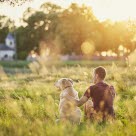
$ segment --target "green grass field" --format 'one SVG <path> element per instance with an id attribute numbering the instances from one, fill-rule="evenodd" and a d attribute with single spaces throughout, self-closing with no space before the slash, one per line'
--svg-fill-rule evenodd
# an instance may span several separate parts
<path id="1" fill-rule="evenodd" d="M 51 136 L 136 136 L 136 70 L 135 66 L 128 67 L 121 62 L 114 63 L 110 62 L 88 62 L 65 62 L 51 64 L 47 66 L 46 70 L 43 70 L 47 72 L 40 71 L 37 75 L 37 73 L 30 72 L 28 69 L 28 63 L 24 62 L 20 64 L 19 62 L 10 64 L 1 62 L 0 63 L 4 68 L 0 67 L 0 132 L 0 136 Z M 60 124 L 56 124 L 55 120 L 59 117 L 58 108 L 59 100 L 59 96 L 60 92 L 54 87 L 54 82 L 60 78 L 64 77 L 68 77 L 73 79 L 75 83 L 74 86 L 79 93 L 80 98 L 86 89 L 90 84 L 92 77 L 92 69 L 99 65 L 104 65 L 107 70 L 108 75 L 107 76 L 106 81 L 111 84 L 114 85 L 117 92 L 117 96 L 115 100 L 114 106 L 116 114 L 116 120 L 112 123 L 108 122 L 105 124 L 90 123 L 83 120 L 84 113 L 82 112 L 82 121 L 81 125 L 74 125 L 67 123 Z M 26 71 L 19 70 L 19 68 L 24 69 L 25 66 Z M 13 72 L 9 72 L 11 68 Z M 83 112 L 83 107 L 80 108 Z"/>

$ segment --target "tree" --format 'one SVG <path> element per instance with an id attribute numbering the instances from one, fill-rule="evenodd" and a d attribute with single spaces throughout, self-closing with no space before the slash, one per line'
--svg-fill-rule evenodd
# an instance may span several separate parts
<path id="1" fill-rule="evenodd" d="M 0 0 L 0 4 L 7 3 L 12 6 L 14 6 L 18 5 L 19 6 L 25 3 L 25 2 L 29 2 L 34 0 Z"/>
<path id="2" fill-rule="evenodd" d="M 14 25 L 14 21 L 13 21 L 7 17 L 5 16 L 0 16 L 0 43 L 4 43 L 6 41 L 4 41 L 8 33 L 13 31 L 13 30 L 15 26 Z"/>
<path id="3" fill-rule="evenodd" d="M 23 19 L 27 26 L 18 28 L 16 33 L 17 35 L 18 55 L 20 59 L 22 59 L 26 58 L 27 54 L 33 49 L 39 48 L 39 45 L 41 41 L 44 41 L 45 43 L 49 43 L 51 40 L 52 42 L 55 37 L 57 24 L 58 25 L 59 24 L 58 20 L 59 20 L 58 14 L 59 14 L 56 10 L 55 12 L 55 8 L 54 8 L 53 12 L 52 10 L 47 13 L 45 11 L 43 6 L 41 10 L 40 8 L 40 11 L 34 11 L 33 9 L 29 8 L 25 11 Z M 46 4 L 47 9 L 51 9 L 47 7 L 48 6 L 53 8 L 54 7 L 60 7 L 53 4 Z M 59 9 L 57 8 L 56 8 L 57 10 Z M 50 48 L 52 48 L 51 46 Z M 24 53 L 25 52 L 27 53 Z"/>
<path id="4" fill-rule="evenodd" d="M 83 42 L 84 42 L 89 39 L 89 40 L 92 39 L 92 35 L 94 31 L 95 25 L 95 24 L 97 21 L 97 20 L 93 14 L 91 9 L 87 7 L 84 6 L 80 7 L 76 4 L 72 4 L 69 8 L 64 10 L 61 15 L 60 17 L 60 21 L 59 25 L 57 29 L 58 33 L 62 43 L 60 49 L 61 47 L 61 53 L 64 54 L 72 54 L 70 53 L 82 54 L 81 46 Z"/>
<path id="5" fill-rule="evenodd" d="M 46 20 L 45 18 L 46 18 L 45 14 L 42 12 L 36 12 L 33 14 L 26 20 L 24 21 L 28 24 L 27 25 L 26 27 L 19 27 L 16 32 L 17 36 L 18 54 L 21 54 L 19 55 L 18 55 L 20 59 L 24 59 L 32 49 L 37 48 L 38 48 L 39 42 L 41 40 L 44 38 L 45 26 L 45 24 L 44 24 Z M 26 52 L 27 53 L 23 53 L 23 57 L 22 54 L 21 56 L 22 52 Z"/>
<path id="6" fill-rule="evenodd" d="M 62 8 L 59 6 L 55 4 L 48 2 L 45 3 L 40 6 L 40 8 L 44 13 L 48 14 L 52 13 L 56 13 L 61 12 Z"/>
<path id="7" fill-rule="evenodd" d="M 52 53 L 56 52 L 56 48 L 60 54 L 70 54 L 74 53 L 80 55 L 85 53 L 82 48 L 83 44 L 87 50 L 92 47 L 86 47 L 88 46 L 92 46 L 94 52 L 94 48 L 97 52 L 112 50 L 118 54 L 119 45 L 123 45 L 126 48 L 132 51 L 136 48 L 136 29 L 135 24 L 131 25 L 127 22 L 118 22 L 114 23 L 108 20 L 103 22 L 99 22 L 97 18 L 95 17 L 91 8 L 84 5 L 80 6 L 76 4 L 71 4 L 68 8 L 64 9 L 57 5 L 50 3 L 44 3 L 38 11 L 31 8 L 28 8 L 24 13 L 23 19 L 26 24 L 26 27 L 21 26 L 16 30 L 17 40 L 17 47 L 18 55 L 20 59 L 25 59 L 28 54 L 31 50 L 39 48 L 40 43 L 45 43 L 47 47 L 51 50 Z M 93 54 L 89 54 L 90 56 Z"/>
<path id="8" fill-rule="evenodd" d="M 124 22 L 119 21 L 121 22 L 116 22 L 113 24 L 106 25 L 106 22 L 103 24 L 107 26 L 103 28 L 105 29 L 105 35 L 104 33 L 105 39 L 104 37 L 105 42 L 103 43 L 105 43 L 105 47 L 107 47 L 107 49 L 110 49 L 116 52 L 117 54 L 119 51 L 118 49 L 120 45 L 124 45 L 122 46 L 130 50 L 131 51 L 133 51 L 134 50 L 132 40 L 136 33 L 136 30 L 134 30 L 135 26 L 131 27 L 128 27 L 128 22 L 126 21 L 127 22 L 123 21 Z"/>
<path id="9" fill-rule="evenodd" d="M 31 16 L 32 16 L 32 13 L 33 15 L 36 11 L 36 10 L 30 7 L 29 7 L 24 11 L 23 16 L 23 20 L 25 23 L 27 19 Z"/>

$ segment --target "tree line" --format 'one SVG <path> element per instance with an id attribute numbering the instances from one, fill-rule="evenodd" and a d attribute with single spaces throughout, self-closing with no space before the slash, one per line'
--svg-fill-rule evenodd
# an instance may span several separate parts
<path id="1" fill-rule="evenodd" d="M 36 52 L 40 53 L 40 48 L 45 47 L 50 49 L 51 54 L 71 54 L 73 53 L 79 55 L 83 54 L 81 46 L 85 42 L 93 43 L 94 52 L 96 51 L 98 52 L 111 50 L 118 54 L 119 52 L 119 45 L 123 45 L 129 52 L 126 52 L 126 56 L 136 48 L 136 23 L 130 20 L 126 21 L 111 22 L 110 20 L 106 20 L 102 22 L 97 19 L 90 7 L 84 5 L 80 6 L 75 3 L 71 4 L 68 8 L 64 9 L 57 5 L 48 2 L 41 5 L 40 9 L 38 11 L 29 7 L 24 13 L 22 18 L 22 22 L 21 26 L 17 27 L 15 26 L 13 21 L 8 18 L 4 16 L 0 16 L 0 43 L 3 42 L 8 32 L 12 32 L 16 34 L 17 51 L 18 55 L 18 59 L 25 59 L 31 50 L 35 50 Z"/>

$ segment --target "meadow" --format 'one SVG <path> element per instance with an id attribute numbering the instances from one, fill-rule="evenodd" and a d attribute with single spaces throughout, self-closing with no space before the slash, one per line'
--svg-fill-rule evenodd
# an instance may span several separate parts
<path id="1" fill-rule="evenodd" d="M 120 62 L 88 62 L 59 62 L 53 63 L 45 67 L 39 71 L 35 70 L 36 64 L 31 65 L 25 62 L 10 63 L 0 62 L 1 67 L 0 68 L 0 136 L 65 136 L 128 136 L 136 136 L 136 66 L 128 66 L 124 63 Z M 92 81 L 92 72 L 93 68 L 102 64 L 107 70 L 107 76 L 106 81 L 110 84 L 114 85 L 117 93 L 114 104 L 116 118 L 114 122 L 100 123 L 102 124 L 88 122 L 84 120 L 83 106 L 81 107 L 82 113 L 82 121 L 80 125 L 73 125 L 68 123 L 64 123 L 56 124 L 55 120 L 59 117 L 58 107 L 59 101 L 59 97 L 60 91 L 54 87 L 54 83 L 60 78 L 64 77 L 68 77 L 74 80 L 74 87 L 79 93 L 80 98 L 86 89 Z"/>

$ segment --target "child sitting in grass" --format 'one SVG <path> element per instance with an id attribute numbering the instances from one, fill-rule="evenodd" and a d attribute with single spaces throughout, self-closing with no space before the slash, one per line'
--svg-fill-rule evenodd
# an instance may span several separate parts
<path id="1" fill-rule="evenodd" d="M 104 80 L 106 76 L 106 71 L 104 67 L 100 66 L 96 68 L 95 67 L 93 74 L 93 79 L 94 85 L 92 85 L 87 89 L 82 97 L 78 100 L 75 99 L 69 95 L 66 95 L 65 97 L 70 100 L 75 102 L 76 105 L 79 106 L 83 105 L 85 102 L 85 113 L 86 117 L 90 119 L 91 120 L 100 120 L 104 121 L 108 119 L 109 119 L 109 117 L 113 119 L 115 116 L 113 105 L 113 103 L 115 95 L 115 91 L 113 86 L 111 86 L 104 82 Z M 92 100 L 92 102 L 88 99 L 91 98 Z"/>

